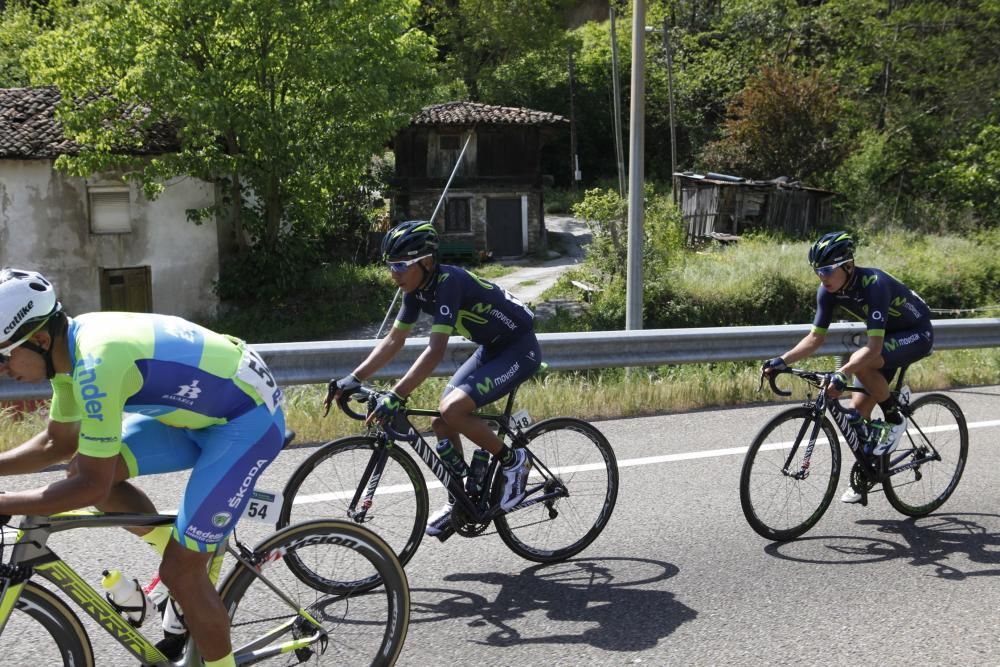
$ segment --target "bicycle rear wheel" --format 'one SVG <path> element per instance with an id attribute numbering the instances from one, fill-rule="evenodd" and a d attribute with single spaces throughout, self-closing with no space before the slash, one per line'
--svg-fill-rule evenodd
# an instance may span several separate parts
<path id="1" fill-rule="evenodd" d="M 410 610 L 410 592 L 403 568 L 387 544 L 369 530 L 347 522 L 327 520 L 300 523 L 278 531 L 253 549 L 258 568 L 251 569 L 239 564 L 223 585 L 220 595 L 230 614 L 232 641 L 237 660 L 251 651 L 266 651 L 270 658 L 269 665 L 321 664 L 387 667 L 395 664 L 407 634 Z M 337 593 L 325 593 L 325 586 L 311 586 L 286 566 L 291 554 L 321 577 L 377 578 L 385 586 L 369 591 L 345 589 Z M 268 582 L 288 597 L 310 617 L 320 623 L 325 637 L 318 639 L 316 625 L 293 608 L 272 589 Z M 309 645 L 289 647 L 290 641 Z M 259 568 L 267 582 L 258 575 Z"/>
<path id="2" fill-rule="evenodd" d="M 840 449 L 834 427 L 824 415 L 811 452 L 807 452 L 811 435 L 816 425 L 812 409 L 807 407 L 797 407 L 782 412 L 766 424 L 755 437 L 745 456 L 740 477 L 740 500 L 745 517 L 755 532 L 768 539 L 782 541 L 793 539 L 805 533 L 821 518 L 833 498 L 840 472 Z M 794 448 L 794 455 L 788 459 Z"/>
<path id="3" fill-rule="evenodd" d="M 368 436 L 353 436 L 326 443 L 299 465 L 284 488 L 284 504 L 278 522 L 280 528 L 296 522 L 328 518 L 361 523 L 373 530 L 388 543 L 404 566 L 414 554 L 423 536 L 428 514 L 428 494 L 426 484 L 416 462 L 396 445 L 387 449 L 387 460 L 371 505 L 361 518 L 350 515 L 350 504 L 359 486 L 371 482 L 363 479 L 368 464 L 378 452 L 376 439 Z M 354 588 L 367 582 L 346 582 L 339 580 L 337 585 L 349 584 Z M 290 562 L 293 568 L 304 569 L 293 557 Z M 374 586 L 379 582 L 375 580 L 366 583 Z"/>
<path id="4" fill-rule="evenodd" d="M 87 633 L 76 614 L 58 597 L 48 590 L 32 582 L 27 582 L 4 629 L 0 650 L 3 664 L 16 665 L 69 665 L 91 667 L 95 665 L 93 650 Z"/>
<path id="5" fill-rule="evenodd" d="M 564 489 L 564 495 L 528 506 L 495 518 L 498 535 L 510 549 L 525 559 L 543 563 L 563 560 L 580 552 L 596 539 L 609 521 L 616 502 L 619 481 L 616 459 L 611 445 L 598 429 L 585 421 L 566 417 L 544 420 L 526 430 L 527 448 L 531 452 L 532 466 L 527 485 L 529 493 L 524 502 L 530 502 L 538 496 Z M 493 484 L 493 499 L 499 499 L 503 485 L 503 477 L 498 471 Z"/>
<path id="6" fill-rule="evenodd" d="M 913 401 L 909 406 L 907 431 L 900 439 L 897 449 L 890 454 L 889 470 L 914 463 L 913 468 L 891 476 L 883 484 L 886 498 L 896 510 L 907 516 L 923 516 L 939 508 L 953 493 L 963 473 L 968 452 L 968 429 L 964 415 L 955 401 L 942 394 L 928 394 Z"/>

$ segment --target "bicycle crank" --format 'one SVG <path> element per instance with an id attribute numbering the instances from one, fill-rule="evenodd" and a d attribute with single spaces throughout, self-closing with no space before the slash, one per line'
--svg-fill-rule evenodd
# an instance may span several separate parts
<path id="1" fill-rule="evenodd" d="M 866 473 L 860 462 L 855 462 L 852 468 L 850 476 L 850 485 L 853 490 L 861 495 L 861 499 L 860 504 L 866 507 L 868 494 L 874 486 L 876 482 L 871 480 Z"/>

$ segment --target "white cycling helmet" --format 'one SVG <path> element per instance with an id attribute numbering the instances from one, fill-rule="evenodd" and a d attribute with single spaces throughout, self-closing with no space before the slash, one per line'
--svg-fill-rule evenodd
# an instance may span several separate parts
<path id="1" fill-rule="evenodd" d="M 0 328 L 0 353 L 5 354 L 22 343 L 43 325 L 50 317 L 61 309 L 52 284 L 38 272 L 11 268 L 0 270 Z"/>

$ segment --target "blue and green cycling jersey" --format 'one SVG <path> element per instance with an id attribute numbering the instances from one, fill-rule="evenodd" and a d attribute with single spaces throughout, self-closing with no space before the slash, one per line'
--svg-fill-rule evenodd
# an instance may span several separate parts
<path id="1" fill-rule="evenodd" d="M 856 267 L 847 285 L 837 293 L 827 291 L 821 284 L 817 291 L 817 310 L 812 329 L 814 333 L 825 334 L 838 310 L 849 318 L 866 322 L 868 337 L 882 337 L 897 332 L 931 328 L 931 312 L 921 297 L 888 273 L 874 268 Z"/>
<path id="2" fill-rule="evenodd" d="M 226 424 L 264 404 L 273 415 L 281 402 L 281 393 L 263 362 L 250 347 L 238 339 L 219 334 L 177 317 L 150 314 L 101 312 L 83 315 L 70 320 L 68 335 L 73 373 L 57 375 L 52 381 L 53 393 L 50 418 L 59 422 L 81 422 L 79 453 L 95 457 L 111 457 L 121 453 L 123 413 L 128 412 L 153 418 L 167 426 L 196 430 Z"/>
<path id="3" fill-rule="evenodd" d="M 408 331 L 417 320 L 421 312 L 429 313 L 433 319 L 431 332 L 449 335 L 456 333 L 479 345 L 493 346 L 533 332 L 533 313 L 506 290 L 461 268 L 449 265 L 438 265 L 427 287 L 405 295 L 394 327 Z"/>

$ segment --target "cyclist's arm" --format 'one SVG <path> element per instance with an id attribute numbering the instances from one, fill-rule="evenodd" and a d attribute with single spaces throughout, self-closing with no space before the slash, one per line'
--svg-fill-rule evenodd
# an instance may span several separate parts
<path id="1" fill-rule="evenodd" d="M 92 506 L 103 502 L 107 497 L 112 487 L 117 465 L 118 457 L 93 457 L 80 454 L 77 458 L 77 474 L 44 487 L 23 491 L 0 494 L 0 514 L 38 514 L 45 515 Z"/>
<path id="2" fill-rule="evenodd" d="M 449 338 L 448 334 L 433 331 L 430 336 L 428 345 L 399 382 L 394 386 L 393 391 L 400 396 L 406 398 L 429 376 L 443 359 Z"/>
<path id="3" fill-rule="evenodd" d="M 394 327 L 389 331 L 388 335 L 379 342 L 369 355 L 353 372 L 354 376 L 362 381 L 367 379 L 380 369 L 394 357 L 403 346 L 410 330 Z"/>
<path id="4" fill-rule="evenodd" d="M 826 338 L 825 334 L 815 331 L 811 331 L 797 344 L 790 350 L 781 355 L 782 358 L 787 365 L 791 366 L 797 361 L 809 357 L 819 349 L 823 344 Z"/>
<path id="5" fill-rule="evenodd" d="M 49 421 L 47 428 L 19 446 L 6 452 L 0 454 L 0 475 L 28 474 L 38 472 L 51 465 L 68 461 L 77 450 L 81 422 L 63 422 Z"/>
<path id="6" fill-rule="evenodd" d="M 876 362 L 881 358 L 884 337 L 880 336 L 869 336 L 865 346 L 855 351 L 849 358 L 847 363 L 838 370 L 842 372 L 846 375 L 850 375 L 856 373 L 858 369 L 875 368 L 879 368 L 884 364 Z"/>

